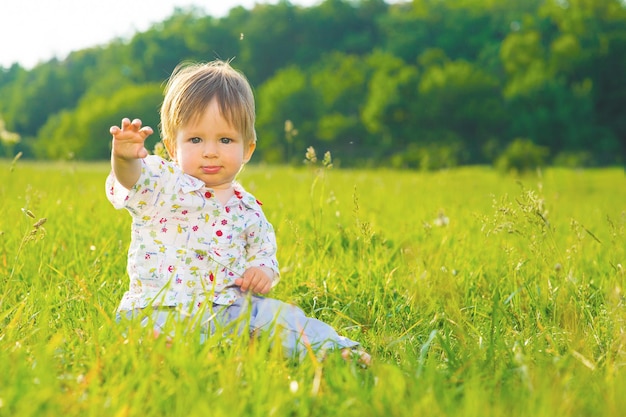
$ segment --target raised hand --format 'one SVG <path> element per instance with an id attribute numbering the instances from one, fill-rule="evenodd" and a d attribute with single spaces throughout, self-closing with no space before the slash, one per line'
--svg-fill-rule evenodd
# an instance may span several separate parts
<path id="1" fill-rule="evenodd" d="M 121 123 L 121 127 L 113 126 L 109 129 L 113 137 L 112 150 L 112 157 L 126 160 L 144 158 L 149 154 L 144 145 L 146 138 L 153 133 L 153 129 L 148 126 L 142 127 L 142 123 L 140 119 L 135 119 L 131 122 L 128 118 L 124 118 Z"/>
<path id="2" fill-rule="evenodd" d="M 121 123 L 121 127 L 113 126 L 110 128 L 110 132 L 113 137 L 112 142 L 112 147 L 111 162 L 113 171 L 118 182 L 127 189 L 131 188 L 139 178 L 141 171 L 141 164 L 140 159 L 144 158 L 149 155 L 144 145 L 145 139 L 153 132 L 152 128 L 148 126 L 142 127 L 142 123 L 140 119 L 135 119 L 131 122 L 128 118 L 124 118 Z"/>

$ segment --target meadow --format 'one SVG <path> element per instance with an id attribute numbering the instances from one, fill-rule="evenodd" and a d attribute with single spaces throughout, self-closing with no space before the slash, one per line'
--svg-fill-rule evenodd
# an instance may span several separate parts
<path id="1" fill-rule="evenodd" d="M 297 364 L 284 358 L 268 338 L 211 338 L 201 345 L 190 335 L 176 338 L 171 346 L 136 327 L 122 328 L 115 320 L 115 308 L 127 286 L 125 266 L 131 216 L 110 206 L 103 190 L 109 164 L 2 162 L 0 171 L 0 416 L 460 416 L 621 416 L 626 408 L 626 317 L 624 288 L 626 260 L 626 183 L 623 169 L 579 170 L 549 169 L 523 176 L 505 175 L 483 166 L 436 172 L 325 169 L 321 164 L 301 168 L 248 165 L 239 180 L 264 203 L 265 212 L 277 231 L 282 278 L 271 296 L 300 305 L 306 313 L 332 324 L 340 333 L 360 341 L 375 359 L 367 370 L 331 354 L 322 363 L 312 356 Z"/>

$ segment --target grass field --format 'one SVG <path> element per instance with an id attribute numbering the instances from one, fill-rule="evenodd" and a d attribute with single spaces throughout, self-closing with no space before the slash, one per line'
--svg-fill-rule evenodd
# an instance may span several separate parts
<path id="1" fill-rule="evenodd" d="M 264 203 L 264 211 L 277 230 L 282 278 L 272 297 L 299 304 L 308 314 L 328 322 L 345 335 L 362 342 L 376 359 L 366 371 L 333 355 L 322 364 L 311 358 L 298 365 L 283 359 L 279 351 L 266 349 L 271 340 L 230 339 L 228 344 L 216 338 L 201 346 L 190 337 L 176 339 L 171 347 L 131 327 L 126 337 L 115 321 L 115 309 L 127 285 L 125 262 L 131 216 L 112 208 L 103 194 L 108 164 L 60 164 L 4 161 L 0 167 L 0 416 L 586 416 L 623 416 L 626 412 L 626 312 L 625 307 L 626 227 L 626 181 L 622 169 L 570 171 L 553 169 L 520 178 L 504 176 L 484 167 L 431 173 L 248 166 L 240 181 Z"/>

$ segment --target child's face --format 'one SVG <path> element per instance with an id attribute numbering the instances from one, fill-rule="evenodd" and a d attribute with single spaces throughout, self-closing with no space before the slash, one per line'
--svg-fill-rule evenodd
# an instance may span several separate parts
<path id="1" fill-rule="evenodd" d="M 175 151 L 174 159 L 185 173 L 201 180 L 209 187 L 215 189 L 228 189 L 243 165 L 248 162 L 255 148 L 255 144 L 251 143 L 245 146 L 244 139 L 240 133 L 221 115 L 217 101 L 213 99 L 199 117 L 179 129 L 176 136 Z"/>

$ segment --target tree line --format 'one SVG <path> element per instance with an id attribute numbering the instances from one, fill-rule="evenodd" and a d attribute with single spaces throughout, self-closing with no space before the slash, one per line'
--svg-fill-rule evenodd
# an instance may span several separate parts
<path id="1" fill-rule="evenodd" d="M 28 70 L 18 65 L 0 69 L 0 116 L 7 132 L 18 134 L 22 140 L 2 141 L 3 153 L 10 157 L 17 152 L 32 158 L 97 160 L 109 157 L 108 128 L 124 116 L 138 117 L 156 129 L 164 82 L 178 62 L 228 59 L 249 78 L 256 92 L 258 145 L 254 160 L 272 163 L 300 163 L 308 146 L 330 152 L 341 166 L 368 165 L 434 169 L 467 164 L 526 163 L 547 163 L 571 166 L 597 166 L 624 163 L 626 151 L 626 5 L 620 0 L 423 0 L 390 4 L 382 0 L 327 0 L 313 7 L 300 7 L 283 0 L 275 5 L 260 4 L 251 9 L 236 6 L 225 17 L 215 18 L 196 8 L 176 10 L 171 17 L 128 39 L 115 39 L 107 44 L 73 52 L 64 59 L 53 59 Z"/>

